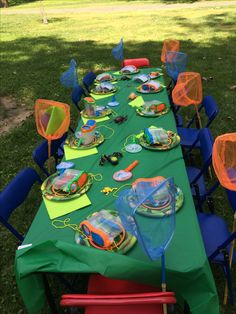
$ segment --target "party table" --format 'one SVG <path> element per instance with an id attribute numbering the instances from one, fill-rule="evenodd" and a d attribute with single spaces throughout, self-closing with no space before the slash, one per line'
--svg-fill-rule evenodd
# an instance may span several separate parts
<path id="1" fill-rule="evenodd" d="M 166 253 L 166 262 L 167 284 L 169 290 L 174 291 L 188 303 L 192 314 L 215 314 L 219 313 L 218 298 L 215 285 L 205 252 L 203 244 L 181 150 L 180 145 L 168 151 L 152 151 L 144 149 L 140 152 L 135 154 L 125 152 L 118 165 L 114 166 L 108 163 L 102 166 L 99 165 L 101 154 L 110 154 L 121 151 L 128 136 L 132 134 L 139 134 L 144 128 L 152 125 L 176 132 L 176 127 L 174 117 L 171 111 L 167 114 L 157 118 L 143 117 L 136 114 L 135 109 L 128 104 L 128 97 L 131 92 L 135 92 L 139 84 L 133 81 L 120 81 L 116 83 L 118 90 L 115 95 L 120 105 L 112 109 L 119 115 L 127 116 L 127 120 L 121 124 L 115 124 L 112 117 L 108 120 L 100 122 L 97 125 L 105 125 L 114 130 L 114 135 L 99 146 L 97 154 L 71 160 L 76 164 L 76 169 L 83 169 L 94 174 L 102 173 L 102 181 L 94 181 L 87 195 L 91 201 L 91 205 L 58 218 L 63 220 L 69 216 L 71 223 L 78 224 L 90 214 L 101 209 L 114 209 L 115 198 L 112 193 L 106 196 L 100 191 L 105 187 L 119 188 L 126 183 L 130 183 L 139 178 L 151 178 L 156 176 L 173 177 L 176 185 L 180 187 L 184 194 L 184 205 L 176 214 L 176 228 L 174 236 Z M 160 260 L 153 262 L 146 257 L 137 242 L 130 251 L 123 255 L 112 252 L 108 252 L 76 244 L 74 240 L 75 232 L 69 228 L 57 229 L 53 227 L 43 201 L 22 244 L 27 247 L 16 251 L 15 267 L 18 287 L 29 313 L 37 313 L 43 306 L 45 299 L 45 293 L 41 273 L 47 272 L 68 273 L 99 273 L 111 278 L 127 279 L 139 282 L 160 286 L 161 278 L 161 265 Z M 124 169 L 136 159 L 140 162 L 133 170 L 133 177 L 128 182 L 117 182 L 112 179 L 113 173 L 120 169 Z M 145 101 L 157 99 L 169 105 L 166 89 L 156 94 L 141 94 Z M 99 105 L 106 105 L 111 97 L 100 98 L 96 100 Z M 104 134 L 108 139 L 110 130 L 104 127 Z M 141 73 L 149 73 L 152 69 L 142 69 Z M 164 84 L 163 75 L 158 79 Z"/>

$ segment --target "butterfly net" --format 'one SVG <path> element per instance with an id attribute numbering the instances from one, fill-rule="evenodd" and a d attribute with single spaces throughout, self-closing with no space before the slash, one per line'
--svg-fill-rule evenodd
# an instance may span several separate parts
<path id="1" fill-rule="evenodd" d="M 221 185 L 227 189 L 234 191 L 236 191 L 236 133 L 229 133 L 217 137 L 215 141 L 213 146 L 212 159 L 214 169 L 217 176 L 219 180 Z"/>
<path id="2" fill-rule="evenodd" d="M 175 188 L 172 177 L 161 181 L 140 181 L 129 189 L 122 191 L 115 203 L 115 207 L 117 208 L 123 225 L 126 230 L 136 237 L 144 252 L 151 260 L 155 260 L 162 256 L 171 240 L 174 233 L 175 225 Z M 142 211 L 138 211 L 143 207 L 159 210 L 159 208 L 168 201 L 171 205 L 162 217 L 152 217 L 144 215 Z"/>
<path id="3" fill-rule="evenodd" d="M 185 107 L 191 105 L 199 105 L 202 101 L 202 83 L 200 74 L 195 72 L 183 72 L 178 75 L 178 79 L 176 85 L 173 90 L 172 93 L 172 98 L 175 105 L 181 106 Z"/>
<path id="4" fill-rule="evenodd" d="M 38 99 L 35 104 L 35 108 L 36 124 L 38 133 L 45 138 L 49 140 L 59 139 L 64 133 L 68 131 L 69 126 L 70 122 L 70 106 L 66 104 L 50 100 Z"/>
<path id="5" fill-rule="evenodd" d="M 166 70 L 168 75 L 176 82 L 178 77 L 179 73 L 185 72 L 187 63 L 187 54 L 181 52 L 171 51 L 167 51 L 166 56 Z"/>
<path id="6" fill-rule="evenodd" d="M 112 49 L 112 55 L 115 59 L 119 61 L 123 61 L 124 59 L 124 53 L 123 49 L 124 51 L 123 44 L 123 38 L 121 38 L 120 41 L 117 46 Z"/>
<path id="7" fill-rule="evenodd" d="M 77 70 L 76 68 L 77 64 L 75 60 L 73 59 L 71 59 L 69 67 L 69 69 L 62 74 L 60 78 L 61 85 L 67 88 L 72 88 L 78 85 L 78 81 Z"/>
<path id="8" fill-rule="evenodd" d="M 170 39 L 166 39 L 165 41 L 164 39 L 163 46 L 161 54 L 161 62 L 166 63 L 166 55 L 167 51 L 179 51 L 180 47 L 180 42 L 178 40 Z"/>

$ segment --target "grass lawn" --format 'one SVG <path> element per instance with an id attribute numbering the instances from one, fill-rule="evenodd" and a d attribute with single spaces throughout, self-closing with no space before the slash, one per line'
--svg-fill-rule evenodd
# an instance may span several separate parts
<path id="1" fill-rule="evenodd" d="M 115 62 L 111 56 L 111 48 L 117 44 L 121 37 L 124 38 L 126 58 L 145 56 L 151 60 L 152 66 L 160 66 L 160 56 L 163 40 L 170 37 L 179 39 L 181 43 L 181 50 L 189 55 L 187 70 L 198 72 L 205 77 L 213 76 L 213 81 L 203 82 L 205 96 L 209 94 L 214 96 L 221 111 L 212 126 L 214 136 L 230 132 L 236 132 L 236 91 L 229 88 L 236 83 L 235 57 L 236 53 L 236 32 L 235 25 L 236 7 L 231 7 L 188 10 L 159 11 L 117 12 L 100 13 L 54 14 L 48 15 L 49 25 L 41 24 L 40 15 L 1 15 L 1 68 L 0 75 L 1 89 L 0 96 L 15 96 L 18 105 L 23 103 L 32 109 L 36 98 L 47 98 L 70 103 L 70 91 L 60 87 L 59 76 L 66 68 L 71 58 L 75 58 L 78 64 L 80 80 L 88 70 L 98 71 L 118 68 L 119 64 Z M 0 144 L 2 148 L 0 156 L 0 191 L 19 170 L 27 166 L 34 166 L 31 156 L 32 151 L 41 139 L 37 134 L 33 117 L 27 119 L 23 125 L 13 130 L 8 135 L 0 135 Z M 14 277 L 14 257 L 16 246 L 16 241 L 6 230 L 0 227 L 1 242 L 0 247 L 2 253 L 0 261 L 1 273 L 1 284 L 0 313 L 26 313 L 17 290 Z M 31 194 L 29 201 L 20 208 L 10 221 L 22 232 L 26 230 L 35 215 L 41 199 L 37 185 Z M 219 191 L 216 195 L 216 201 L 218 212 L 228 218 L 230 223 L 231 212 L 223 192 Z M 217 279 L 218 291 L 222 301 L 223 281 L 222 273 L 218 274 L 218 269 L 214 269 L 214 274 Z M 222 307 L 222 313 L 228 314 L 235 313 L 231 306 Z M 39 2 L 31 2 L 21 7 L 36 7 Z M 55 6 L 56 0 L 46 0 L 45 4 Z M 76 112 L 72 111 L 72 119 L 75 124 L 77 117 Z M 85 5 L 87 0 L 70 2 L 68 3 L 81 2 Z M 95 3 L 110 3 L 110 1 L 99 1 Z M 142 3 L 152 3 L 157 1 L 146 1 Z M 139 1 L 123 2 L 131 4 Z M 5 115 L 1 108 L 0 114 Z M 234 266 L 234 279 L 236 270 Z"/>

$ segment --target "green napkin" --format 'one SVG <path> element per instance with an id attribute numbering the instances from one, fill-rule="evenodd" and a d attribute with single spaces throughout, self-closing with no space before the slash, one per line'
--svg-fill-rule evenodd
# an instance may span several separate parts
<path id="1" fill-rule="evenodd" d="M 130 106 L 133 107 L 140 107 L 144 104 L 144 100 L 143 100 L 142 96 L 139 96 L 130 102 L 129 103 Z"/>
<path id="2" fill-rule="evenodd" d="M 91 205 L 91 202 L 86 194 L 74 199 L 66 201 L 50 201 L 43 197 L 43 200 L 45 204 L 48 214 L 51 220 L 61 216 L 65 215 L 74 211 L 90 205 Z"/>
<path id="3" fill-rule="evenodd" d="M 65 159 L 68 160 L 80 158 L 92 155 L 98 153 L 98 151 L 96 147 L 94 148 L 83 150 L 78 150 L 70 148 L 68 145 L 64 145 Z"/>
<path id="4" fill-rule="evenodd" d="M 91 119 L 88 118 L 82 117 L 83 123 L 86 124 L 88 120 L 92 120 L 90 119 L 97 121 L 95 122 L 97 123 L 111 119 L 107 116 L 105 116 L 105 117 L 97 119 L 89 118 Z"/>
<path id="5" fill-rule="evenodd" d="M 93 99 L 98 100 L 109 97 L 110 97 L 115 93 L 103 95 L 98 95 L 91 93 L 90 94 L 90 95 Z"/>

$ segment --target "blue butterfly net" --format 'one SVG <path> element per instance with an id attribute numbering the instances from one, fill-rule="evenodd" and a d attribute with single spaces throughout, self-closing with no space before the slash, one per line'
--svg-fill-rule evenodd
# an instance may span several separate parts
<path id="1" fill-rule="evenodd" d="M 75 60 L 73 59 L 71 59 L 69 67 L 69 69 L 63 73 L 60 77 L 60 81 L 62 85 L 63 86 L 67 88 L 72 88 L 78 85 L 77 69 L 76 68 L 77 64 Z"/>
<path id="2" fill-rule="evenodd" d="M 138 183 L 130 189 L 126 189 L 120 193 L 118 198 L 115 203 L 115 207 L 117 208 L 123 225 L 126 230 L 136 237 L 144 252 L 151 260 L 155 260 L 163 256 L 173 236 L 175 228 L 175 198 L 176 188 L 172 178 L 169 178 L 154 186 L 153 182 L 147 181 L 142 181 Z M 144 207 L 159 210 L 166 202 L 170 202 L 167 211 L 162 211 L 163 215 L 159 216 L 146 216 L 141 209 Z"/>
<path id="3" fill-rule="evenodd" d="M 180 52 L 172 51 L 168 51 L 166 54 L 166 70 L 168 75 L 176 82 L 178 77 L 179 73 L 184 72 L 185 72 L 187 63 L 187 54 Z"/>
<path id="4" fill-rule="evenodd" d="M 121 38 L 120 42 L 118 44 L 115 48 L 112 49 L 112 55 L 115 59 L 119 61 L 123 61 L 124 59 L 123 43 L 123 38 Z"/>

